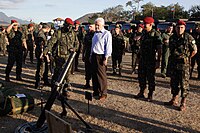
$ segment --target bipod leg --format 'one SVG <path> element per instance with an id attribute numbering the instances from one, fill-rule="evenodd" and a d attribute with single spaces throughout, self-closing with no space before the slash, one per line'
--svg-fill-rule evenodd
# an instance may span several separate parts
<path id="1" fill-rule="evenodd" d="M 76 110 L 67 103 L 66 99 L 64 99 L 64 104 L 67 105 L 72 112 L 84 123 L 87 129 L 92 129 L 92 127 L 88 124 L 87 124 L 83 118 L 76 112 Z"/>

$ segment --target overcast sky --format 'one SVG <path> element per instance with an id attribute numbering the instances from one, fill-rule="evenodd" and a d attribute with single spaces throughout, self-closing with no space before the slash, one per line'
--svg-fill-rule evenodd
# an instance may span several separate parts
<path id="1" fill-rule="evenodd" d="M 21 19 L 28 20 L 32 20 L 37 23 L 42 22 L 47 22 L 51 21 L 55 18 L 59 17 L 64 18 L 69 17 L 73 19 L 74 20 L 88 13 L 101 12 L 105 9 L 119 5 L 123 5 L 125 8 L 126 2 L 130 1 L 128 0 L 0 0 L 0 11 L 5 13 L 8 16 L 13 16 Z M 151 2 L 155 5 L 158 6 L 162 5 L 167 6 L 171 4 L 179 3 L 179 5 L 183 6 L 185 10 L 188 10 L 193 5 L 200 4 L 200 0 L 178 0 L 171 2 L 171 0 L 142 0 L 144 1 L 139 4 L 142 5 Z"/>

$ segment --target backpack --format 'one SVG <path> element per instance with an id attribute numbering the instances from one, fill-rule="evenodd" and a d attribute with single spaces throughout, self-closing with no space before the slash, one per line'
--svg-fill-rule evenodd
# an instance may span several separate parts
<path id="1" fill-rule="evenodd" d="M 0 87 L 0 99 L 1 97 L 0 106 L 0 116 L 3 116 L 8 114 L 10 115 L 17 114 L 21 114 L 28 111 L 32 110 L 34 107 L 34 100 L 32 96 L 26 93 L 22 94 L 18 94 L 20 93 L 16 91 L 17 90 L 11 88 L 7 88 L 3 86 L 4 87 Z M 1 86 L 1 82 L 0 84 Z"/>

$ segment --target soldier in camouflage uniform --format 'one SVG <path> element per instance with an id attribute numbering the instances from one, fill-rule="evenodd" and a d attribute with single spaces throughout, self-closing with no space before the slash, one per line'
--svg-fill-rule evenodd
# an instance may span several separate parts
<path id="1" fill-rule="evenodd" d="M 147 101 L 152 101 L 153 93 L 155 90 L 155 71 L 160 65 L 160 60 L 162 47 L 161 42 L 161 36 L 158 32 L 153 29 L 152 28 L 154 21 L 155 20 L 151 17 L 148 17 L 144 18 L 144 24 L 145 26 L 144 31 L 141 37 L 141 45 L 139 53 L 140 55 L 138 71 L 138 75 L 140 91 L 136 97 L 137 98 L 144 98 L 144 92 L 146 88 L 147 80 L 148 82 L 148 91 L 149 89 L 148 97 Z M 156 54 L 157 52 L 157 56 L 156 58 Z"/>
<path id="2" fill-rule="evenodd" d="M 35 40 L 36 47 L 35 51 L 35 55 L 37 60 L 37 68 L 35 77 L 36 81 L 35 83 L 35 87 L 37 90 L 39 86 L 40 88 L 40 82 L 42 77 L 43 77 L 44 85 L 50 86 L 48 85 L 50 85 L 48 79 L 48 55 L 43 56 L 43 52 L 45 48 L 46 46 L 47 48 L 47 39 L 46 32 L 47 34 L 50 30 L 50 28 L 51 26 L 45 23 L 44 23 L 42 28 L 39 32 Z"/>
<path id="3" fill-rule="evenodd" d="M 171 80 L 170 83 L 171 88 L 172 98 L 170 101 L 165 103 L 167 105 L 177 105 L 178 103 L 178 96 L 180 89 L 181 91 L 181 98 L 182 96 L 180 107 L 180 111 L 184 111 L 186 108 L 186 97 L 188 96 L 189 88 L 189 79 L 190 73 L 189 75 L 190 65 L 190 59 L 197 53 L 197 49 L 194 38 L 189 34 L 185 32 L 186 23 L 183 21 L 178 21 L 176 28 L 176 33 L 170 37 L 169 44 L 170 51 L 169 64 L 171 72 L 170 75 Z"/>
<path id="4" fill-rule="evenodd" d="M 16 61 L 16 79 L 20 81 L 23 79 L 21 77 L 22 67 L 23 49 L 23 44 L 25 48 L 27 48 L 26 43 L 25 37 L 23 33 L 22 35 L 22 32 L 18 30 L 18 25 L 19 25 L 17 21 L 15 20 L 11 20 L 11 25 L 9 25 L 6 31 L 7 31 L 7 35 L 9 43 L 8 48 L 8 64 L 7 64 L 5 72 L 6 74 L 5 80 L 10 82 L 9 75 L 14 64 Z"/>
<path id="5" fill-rule="evenodd" d="M 115 29 L 111 31 L 112 37 L 112 62 L 113 74 L 118 74 L 116 73 L 117 71 L 117 65 L 118 63 L 119 72 L 120 77 L 121 75 L 121 71 L 122 67 L 121 63 L 122 61 L 122 57 L 124 52 L 125 46 L 125 42 L 123 34 L 121 30 L 121 28 L 119 24 L 116 24 Z"/>
<path id="6" fill-rule="evenodd" d="M 132 53 L 132 74 L 136 73 L 135 72 L 135 70 L 137 63 L 137 62 L 139 58 L 138 59 L 139 55 L 139 53 L 138 55 L 140 48 L 140 38 L 138 41 L 137 39 L 141 37 L 143 29 L 144 29 L 144 25 L 143 24 L 139 24 L 137 27 L 137 31 L 135 33 L 134 31 L 130 38 L 130 42 Z"/>
<path id="7" fill-rule="evenodd" d="M 197 79 L 200 80 L 200 24 L 198 25 L 197 25 L 195 30 L 192 34 L 192 35 L 194 38 L 196 42 L 197 48 L 197 54 L 191 58 L 191 67 L 190 74 L 190 78 L 192 78 L 193 68 L 194 70 L 195 63 L 197 63 L 197 70 L 198 74 Z"/>
<path id="8" fill-rule="evenodd" d="M 52 86 L 58 78 L 62 70 L 63 65 L 64 65 L 68 58 L 70 53 L 78 50 L 78 44 L 79 44 L 77 36 L 72 28 L 72 27 L 74 23 L 70 18 L 66 18 L 65 20 L 64 27 L 63 27 L 56 32 L 54 34 L 50 39 L 48 42 L 48 47 L 44 50 L 43 54 L 46 55 L 48 51 L 52 52 L 55 62 L 55 66 L 54 73 L 52 79 Z M 65 83 L 63 91 L 64 95 L 68 96 L 66 88 L 70 89 L 71 86 L 69 78 L 70 74 L 69 70 L 65 78 Z M 53 46 L 56 46 L 54 50 L 53 52 L 52 50 Z"/>
<path id="9" fill-rule="evenodd" d="M 6 36 L 5 29 L 2 27 L 0 27 L 0 46 L 2 53 L 3 51 L 3 56 L 6 56 L 6 48 L 8 44 L 8 41 Z"/>
<path id="10" fill-rule="evenodd" d="M 78 38 L 79 44 L 79 46 L 76 52 L 76 54 L 72 67 L 72 72 L 71 72 L 73 75 L 74 71 L 78 71 L 78 59 L 81 52 L 83 40 L 83 36 L 82 29 L 78 26 L 80 26 L 80 23 L 77 19 L 74 23 L 75 27 L 74 28 L 74 32 Z"/>
<path id="11" fill-rule="evenodd" d="M 85 35 L 84 40 L 83 46 L 82 59 L 84 63 L 85 61 L 85 77 L 86 83 L 84 87 L 86 89 L 90 88 L 90 81 L 92 77 L 92 69 L 91 65 L 92 67 L 90 60 L 90 56 L 92 44 L 92 39 L 94 35 L 95 31 L 95 25 L 93 24 L 89 24 L 89 30 L 87 34 Z"/>
<path id="12" fill-rule="evenodd" d="M 170 23 L 167 28 L 166 32 L 162 34 L 162 45 L 163 43 L 162 48 L 162 55 L 161 70 L 161 75 L 164 79 L 166 77 L 167 69 L 169 54 L 169 39 L 173 34 L 173 25 Z"/>
<path id="13" fill-rule="evenodd" d="M 27 50 L 24 51 L 23 61 L 25 65 L 25 61 L 29 50 L 30 61 L 33 65 L 33 58 L 34 44 L 34 39 L 33 32 L 34 26 L 31 22 L 31 24 L 28 24 L 28 28 L 26 32 L 25 33 L 26 38 Z"/>

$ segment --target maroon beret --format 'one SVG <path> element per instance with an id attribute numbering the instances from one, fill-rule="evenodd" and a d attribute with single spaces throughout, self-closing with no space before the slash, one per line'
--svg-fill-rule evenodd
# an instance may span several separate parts
<path id="1" fill-rule="evenodd" d="M 71 18 L 66 18 L 65 21 L 66 25 L 67 24 L 73 25 L 74 23 Z"/>
<path id="2" fill-rule="evenodd" d="M 73 23 L 76 24 L 80 25 L 80 21 L 77 20 Z"/>
<path id="3" fill-rule="evenodd" d="M 18 23 L 17 20 L 11 20 L 11 24 L 14 23 Z"/>
<path id="4" fill-rule="evenodd" d="M 186 23 L 183 21 L 179 20 L 177 23 L 177 25 L 185 25 L 186 27 Z"/>
<path id="5" fill-rule="evenodd" d="M 144 29 L 144 25 L 143 24 L 139 24 L 138 27 L 142 27 L 140 28 Z"/>
<path id="6" fill-rule="evenodd" d="M 143 21 L 145 22 L 143 23 L 149 24 L 154 23 L 154 19 L 151 17 L 145 17 Z"/>
<path id="7" fill-rule="evenodd" d="M 34 26 L 35 25 L 31 23 L 29 24 L 28 25 L 29 28 Z"/>

